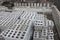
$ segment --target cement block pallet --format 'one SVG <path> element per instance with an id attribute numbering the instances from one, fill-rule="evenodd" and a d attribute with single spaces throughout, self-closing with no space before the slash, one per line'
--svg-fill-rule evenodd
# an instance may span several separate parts
<path id="1" fill-rule="evenodd" d="M 52 34 L 53 34 L 53 32 L 51 32 L 51 29 L 49 28 L 49 26 L 51 27 L 51 26 L 54 26 L 53 23 L 51 20 L 49 20 L 45 16 L 44 14 L 40 14 L 31 10 L 29 11 L 29 10 L 19 10 L 19 9 L 17 9 L 12 12 L 8 14 L 8 13 L 6 13 L 5 14 L 3 13 L 3 15 L 2 15 L 2 12 L 1 15 L 3 16 L 1 17 L 2 19 L 1 19 L 1 21 L 0 21 L 0 26 L 3 26 L 3 29 L 4 27 L 7 27 L 7 28 L 5 28 L 3 32 L 0 35 L 2 35 L 6 40 L 29 40 L 32 35 L 33 32 L 33 26 L 36 26 L 34 27 L 36 29 L 34 30 L 34 36 L 33 36 L 33 40 L 48 40 L 49 39 L 50 40 L 51 39 L 50 36 L 53 36 Z M 42 6 L 46 6 L 46 4 L 41 4 L 41 8 Z M 36 3 L 34 4 L 35 8 L 37 6 Z M 33 4 L 31 5 L 32 8 Z M 49 7 L 49 4 L 48 4 L 48 7 Z M 47 39 L 48 36 L 48 39 Z M 48 23 L 50 23 L 48 24 Z M 5 30 L 5 29 L 7 29 Z M 26 33 L 24 34 L 24 33 Z M 24 5 L 24 4 L 23 5 Z M 4 16 L 5 16 L 5 17 Z M 3 18 L 2 18 L 3 17 Z M 34 25 L 33 25 L 34 24 Z M 52 39 L 53 39 L 53 38 Z"/>

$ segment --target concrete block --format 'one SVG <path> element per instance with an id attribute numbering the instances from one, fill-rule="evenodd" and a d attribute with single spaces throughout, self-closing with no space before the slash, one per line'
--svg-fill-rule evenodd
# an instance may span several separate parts
<path id="1" fill-rule="evenodd" d="M 40 31 L 34 31 L 34 33 L 33 40 L 46 40 L 46 38 L 43 38 L 41 34 L 43 33 Z"/>

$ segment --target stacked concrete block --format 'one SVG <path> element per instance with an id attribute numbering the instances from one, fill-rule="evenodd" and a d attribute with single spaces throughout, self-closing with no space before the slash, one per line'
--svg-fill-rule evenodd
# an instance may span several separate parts
<path id="1" fill-rule="evenodd" d="M 37 5 L 38 8 L 40 6 L 38 2 Z"/>
<path id="2" fill-rule="evenodd" d="M 53 31 L 51 31 L 54 25 L 53 21 L 48 19 L 46 16 L 46 14 L 45 16 L 42 12 L 42 14 L 39 13 L 35 15 L 35 19 L 36 19 L 34 22 L 34 30 L 35 28 L 34 33 L 33 39 L 36 40 L 51 40 L 49 36 L 54 36 L 50 34 L 53 34 Z M 40 36 L 41 34 L 41 38 L 39 38 L 38 33 L 38 31 L 41 31 Z M 54 39 L 53 37 L 52 39 Z"/>
<path id="3" fill-rule="evenodd" d="M 34 7 L 36 7 L 36 3 L 34 3 Z"/>
<path id="4" fill-rule="evenodd" d="M 42 7 L 42 3 L 40 3 L 40 7 Z"/>
<path id="5" fill-rule="evenodd" d="M 22 4 L 21 2 L 21 6 L 24 6 L 23 2 Z"/>
<path id="6" fill-rule="evenodd" d="M 47 8 L 50 8 L 50 4 L 48 2 L 47 4 Z"/>
<path id="7" fill-rule="evenodd" d="M 46 3 L 42 4 L 45 6 L 43 7 L 46 7 Z"/>
<path id="8" fill-rule="evenodd" d="M 31 7 L 33 7 L 33 3 L 31 3 Z"/>
<path id="9" fill-rule="evenodd" d="M 34 29 L 37 30 L 42 30 L 42 29 L 44 26 L 44 21 L 38 20 L 34 22 L 34 27 L 35 25 Z"/>
<path id="10" fill-rule="evenodd" d="M 53 30 L 49 30 L 48 33 L 48 40 L 54 40 L 54 35 Z"/>
<path id="11" fill-rule="evenodd" d="M 34 31 L 34 33 L 33 40 L 54 40 L 54 35 L 53 30 L 49 29 L 43 29 L 39 31 Z"/>
<path id="12" fill-rule="evenodd" d="M 47 29 L 42 29 L 42 36 L 43 38 L 47 38 L 48 34 L 48 33 Z"/>
<path id="13" fill-rule="evenodd" d="M 46 21 L 48 20 L 43 13 L 39 13 L 37 14 L 38 13 L 33 11 L 29 10 L 31 11 L 27 10 L 15 9 L 17 10 L 12 11 L 14 12 L 8 13 L 1 13 L 2 17 L 0 18 L 1 22 L 0 20 L 0 25 L 2 28 L 3 29 L 4 27 L 4 31 L 0 34 L 6 39 L 4 40 L 29 40 L 32 35 L 33 31 L 33 25 L 35 30 L 34 29 L 34 33 L 33 40 L 48 40 L 46 38 L 47 38 L 49 33 L 49 36 L 51 35 L 50 32 L 48 32 L 47 29 L 47 28 L 50 28 L 47 26 L 51 26 L 52 25 L 53 27 L 53 22 L 49 20 L 50 21 Z M 34 5 L 36 7 L 37 6 L 36 2 Z M 34 6 L 33 5 L 30 4 L 30 6 Z M 25 5 L 23 4 L 22 4 L 20 5 Z M 28 5 L 26 4 L 25 4 L 26 6 Z M 48 29 L 49 31 L 50 31 L 49 29 Z M 41 5 L 42 5 L 42 4 L 41 3 Z M 45 4 L 44 5 L 45 7 Z M 48 23 L 49 23 L 49 24 L 48 25 Z M 6 29 L 6 30 L 5 31 L 5 29 Z M 52 33 L 53 32 L 51 32 L 51 33 Z M 49 39 L 51 38 L 48 38 Z"/>
<path id="14" fill-rule="evenodd" d="M 47 28 L 48 25 L 45 24 L 47 23 L 46 20 L 47 20 L 44 15 L 45 14 L 37 14 L 35 18 L 36 20 L 34 22 L 34 26 L 35 30 L 42 30 L 43 28 Z"/>
<path id="15" fill-rule="evenodd" d="M 5 40 L 3 36 L 1 34 L 0 36 L 0 40 Z"/>
<path id="16" fill-rule="evenodd" d="M 54 36 L 53 35 L 49 35 L 48 38 L 48 40 L 54 40 Z"/>
<path id="17" fill-rule="evenodd" d="M 46 40 L 46 38 L 43 38 L 41 34 L 42 34 L 42 31 L 34 31 L 34 33 L 33 40 Z"/>
<path id="18" fill-rule="evenodd" d="M 30 6 L 30 3 L 28 3 L 28 6 Z"/>
<path id="19" fill-rule="evenodd" d="M 51 29 L 53 29 L 54 25 L 53 21 L 49 20 L 48 19 L 48 24 Z"/>
<path id="20" fill-rule="evenodd" d="M 27 3 L 23 4 L 26 6 L 27 6 Z"/>

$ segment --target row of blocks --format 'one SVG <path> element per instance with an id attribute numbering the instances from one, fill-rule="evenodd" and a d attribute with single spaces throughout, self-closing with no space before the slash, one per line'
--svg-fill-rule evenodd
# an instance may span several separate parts
<path id="1" fill-rule="evenodd" d="M 25 6 L 36 7 L 48 7 L 48 8 L 52 6 L 52 4 L 48 3 L 15 3 L 15 6 Z"/>

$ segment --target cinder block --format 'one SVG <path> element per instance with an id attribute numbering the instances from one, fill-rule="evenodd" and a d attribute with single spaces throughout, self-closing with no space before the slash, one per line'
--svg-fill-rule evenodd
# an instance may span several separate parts
<path id="1" fill-rule="evenodd" d="M 36 20 L 34 24 L 35 28 L 34 26 L 35 30 L 42 30 L 42 29 L 44 26 L 44 22 L 39 20 L 37 22 Z"/>
<path id="2" fill-rule="evenodd" d="M 54 26 L 54 25 L 53 21 L 49 20 L 48 21 L 48 25 L 52 30 Z"/>
<path id="3" fill-rule="evenodd" d="M 53 30 L 49 29 L 51 30 L 48 30 L 48 35 L 54 35 Z"/>
<path id="4" fill-rule="evenodd" d="M 50 8 L 50 4 L 48 2 L 47 4 L 47 8 Z"/>
<path id="5" fill-rule="evenodd" d="M 48 34 L 48 33 L 47 29 L 42 29 L 42 36 L 43 38 L 47 38 Z"/>
<path id="6" fill-rule="evenodd" d="M 31 3 L 31 7 L 33 7 L 33 3 Z"/>
<path id="7" fill-rule="evenodd" d="M 37 30 L 42 30 L 42 28 L 48 28 L 48 20 L 47 22 L 48 19 L 42 14 L 37 14 L 35 18 L 36 20 L 34 22 L 34 29 Z"/>
<path id="8" fill-rule="evenodd" d="M 36 7 L 36 3 L 34 3 L 34 7 Z"/>
<path id="9" fill-rule="evenodd" d="M 44 7 L 46 7 L 46 3 L 44 3 Z"/>
<path id="10" fill-rule="evenodd" d="M 39 3 L 37 3 L 37 7 L 39 7 Z"/>
<path id="11" fill-rule="evenodd" d="M 48 35 L 48 40 L 54 40 L 54 36 L 52 35 Z"/>
<path id="12" fill-rule="evenodd" d="M 40 3 L 40 7 L 42 7 L 42 3 Z"/>
<path id="13" fill-rule="evenodd" d="M 0 36 L 0 40 L 5 40 L 3 36 L 1 34 Z"/>
<path id="14" fill-rule="evenodd" d="M 48 32 L 48 40 L 54 40 L 54 35 L 53 30 L 49 29 Z"/>
<path id="15" fill-rule="evenodd" d="M 28 6 L 30 6 L 30 3 L 28 3 Z"/>
<path id="16" fill-rule="evenodd" d="M 34 31 L 34 33 L 33 40 L 46 40 L 46 38 L 43 38 L 41 34 L 43 33 L 40 31 Z"/>

